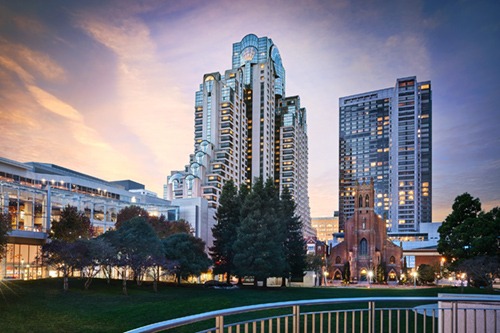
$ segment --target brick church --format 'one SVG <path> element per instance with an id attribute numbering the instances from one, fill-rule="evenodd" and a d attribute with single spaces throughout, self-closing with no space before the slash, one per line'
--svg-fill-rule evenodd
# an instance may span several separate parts
<path id="1" fill-rule="evenodd" d="M 350 269 L 350 282 L 367 281 L 369 271 L 373 271 L 373 276 L 372 281 L 377 281 L 377 275 L 383 275 L 384 281 L 398 281 L 401 271 L 402 248 L 396 245 L 387 239 L 387 234 L 385 222 L 374 212 L 374 185 L 372 179 L 370 183 L 362 184 L 357 183 L 355 190 L 355 206 L 354 215 L 346 222 L 344 240 L 332 247 L 330 258 L 330 275 L 335 280 L 342 280 L 345 276 L 344 271 Z"/>

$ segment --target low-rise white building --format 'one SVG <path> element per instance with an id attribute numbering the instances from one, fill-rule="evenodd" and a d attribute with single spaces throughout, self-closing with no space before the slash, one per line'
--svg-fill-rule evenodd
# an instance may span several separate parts
<path id="1" fill-rule="evenodd" d="M 135 204 L 155 216 L 164 215 L 170 222 L 183 219 L 191 224 L 194 235 L 202 239 L 207 243 L 212 241 L 208 217 L 214 215 L 208 213 L 208 205 L 205 199 L 197 197 L 197 202 L 180 201 L 176 203 L 156 197 L 155 193 L 145 189 L 144 185 L 128 180 L 110 182 L 53 164 L 35 162 L 23 163 L 0 157 L 0 210 L 4 213 L 10 213 L 12 229 L 9 234 L 6 256 L 0 262 L 0 279 L 31 279 L 45 276 L 40 257 L 41 246 L 46 242 L 52 221 L 59 219 L 61 209 L 68 205 L 76 207 L 88 216 L 96 234 L 101 234 L 114 228 L 119 210 Z"/>

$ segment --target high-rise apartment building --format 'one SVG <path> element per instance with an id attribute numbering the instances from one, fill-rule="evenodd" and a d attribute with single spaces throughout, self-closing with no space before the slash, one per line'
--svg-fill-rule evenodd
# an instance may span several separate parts
<path id="1" fill-rule="evenodd" d="M 385 221 L 389 232 L 409 232 L 418 231 L 420 222 L 432 222 L 432 131 L 431 118 L 432 114 L 431 81 L 417 82 L 416 77 L 398 78 L 394 88 L 383 89 L 340 98 L 339 102 L 340 128 L 339 164 L 339 204 L 340 214 L 339 219 L 340 229 L 343 230 L 345 223 L 354 213 L 355 185 L 374 179 L 375 199 L 374 210 Z"/>
<path id="2" fill-rule="evenodd" d="M 165 198 L 172 199 L 204 197 L 212 208 L 216 208 L 225 181 L 233 180 L 237 186 L 250 183 L 259 176 L 264 180 L 272 178 L 280 189 L 289 188 L 297 204 L 297 213 L 310 232 L 310 218 L 308 192 L 308 159 L 306 109 L 300 107 L 300 100 L 298 96 L 286 98 L 285 93 L 285 72 L 278 49 L 271 39 L 250 34 L 239 42 L 233 44 L 232 67 L 222 75 L 218 72 L 205 74 L 196 95 L 195 106 L 194 151 L 183 171 L 172 171 L 165 186 Z"/>

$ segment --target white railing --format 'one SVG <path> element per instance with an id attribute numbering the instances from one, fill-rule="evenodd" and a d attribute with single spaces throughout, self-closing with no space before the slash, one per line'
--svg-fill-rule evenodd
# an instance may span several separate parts
<path id="1" fill-rule="evenodd" d="M 266 332 L 319 333 L 335 332 L 340 333 L 374 333 L 381 332 L 414 333 L 418 332 L 429 333 L 493 333 L 500 332 L 500 297 L 485 295 L 447 295 L 438 297 L 388 297 L 321 299 L 282 302 L 245 306 L 203 313 L 156 323 L 128 331 L 127 333 L 158 332 L 162 331 L 173 332 L 226 333 L 262 333 Z"/>

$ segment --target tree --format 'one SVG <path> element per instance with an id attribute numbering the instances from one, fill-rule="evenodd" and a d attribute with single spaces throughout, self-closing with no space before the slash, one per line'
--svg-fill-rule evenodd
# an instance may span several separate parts
<path id="1" fill-rule="evenodd" d="M 500 207 L 495 207 L 486 213 L 481 212 L 472 227 L 473 231 L 473 238 L 471 244 L 472 257 L 481 256 L 500 256 Z"/>
<path id="2" fill-rule="evenodd" d="M 281 206 L 281 218 L 285 226 L 285 233 L 284 248 L 286 263 L 284 277 L 290 277 L 292 279 L 302 279 L 306 268 L 306 243 L 304 239 L 302 229 L 303 225 L 301 219 L 295 215 L 296 205 L 288 189 L 286 187 L 282 193 L 280 202 Z M 284 286 L 284 278 L 282 285 Z"/>
<path id="3" fill-rule="evenodd" d="M 8 233 L 11 229 L 11 219 L 10 214 L 6 213 L 1 213 L 0 211 L 0 262 L 3 257 L 6 251 L 7 242 L 8 238 Z"/>
<path id="4" fill-rule="evenodd" d="M 235 270 L 238 276 L 253 276 L 255 281 L 263 281 L 265 287 L 267 278 L 273 276 L 282 276 L 285 262 L 283 246 L 283 241 L 284 229 L 279 217 L 277 210 L 279 206 L 278 195 L 272 180 L 266 182 L 266 188 L 263 184 L 262 179 L 257 179 L 253 186 L 251 191 L 246 197 L 242 206 L 241 219 L 241 223 L 237 232 L 237 239 L 234 245 L 234 249 L 236 253 L 234 258 Z"/>
<path id="5" fill-rule="evenodd" d="M 144 209 L 136 205 L 130 205 L 120 210 L 117 215 L 117 220 L 115 224 L 115 229 L 119 229 L 124 222 L 132 219 L 138 217 L 142 217 L 146 219 L 149 218 L 149 213 Z"/>
<path id="6" fill-rule="evenodd" d="M 214 263 L 214 274 L 226 274 L 226 282 L 230 283 L 230 278 L 234 271 L 234 261 L 235 251 L 233 247 L 236 240 L 237 230 L 240 224 L 240 216 L 241 202 L 237 189 L 232 180 L 228 180 L 225 184 L 222 190 L 221 196 L 219 200 L 219 206 L 216 213 L 217 224 L 212 229 L 214 240 L 213 245 L 210 249 L 210 254 Z"/>
<path id="7" fill-rule="evenodd" d="M 160 239 L 163 239 L 177 233 L 190 233 L 192 232 L 190 224 L 184 220 L 174 221 L 168 221 L 164 215 L 160 215 L 159 217 L 153 216 L 148 217 L 147 221 L 153 228 L 157 234 Z"/>
<path id="8" fill-rule="evenodd" d="M 126 272 L 129 267 L 134 272 L 134 278 L 139 285 L 142 277 L 147 270 L 154 266 L 163 264 L 164 253 L 162 244 L 153 228 L 146 222 L 145 218 L 140 217 L 136 217 L 124 222 L 119 229 L 106 233 L 108 238 L 117 251 L 116 262 L 117 266 L 122 267 L 123 276 L 123 281 L 122 285 L 124 294 L 127 294 L 126 281 Z"/>
<path id="9" fill-rule="evenodd" d="M 475 220 L 481 211 L 481 204 L 478 198 L 473 198 L 469 193 L 465 193 L 456 197 L 452 207 L 452 212 L 446 218 L 438 230 L 440 237 L 437 249 L 439 253 L 446 257 L 447 261 L 451 263 L 453 259 L 465 259 L 471 257 L 472 234 L 474 227 Z"/>
<path id="10" fill-rule="evenodd" d="M 79 212 L 76 207 L 68 205 L 61 210 L 59 222 L 53 219 L 49 237 L 54 240 L 58 240 L 66 242 L 73 242 L 79 239 L 88 239 L 92 237 L 93 231 L 90 220 L 83 212 Z"/>
<path id="11" fill-rule="evenodd" d="M 466 259 L 462 261 L 457 265 L 457 269 L 467 274 L 467 279 L 470 280 L 472 286 L 479 287 L 487 287 L 492 288 L 494 279 L 500 276 L 500 256 L 478 256 L 472 258 Z"/>
<path id="12" fill-rule="evenodd" d="M 344 264 L 344 266 L 342 274 L 343 281 L 345 284 L 349 284 L 350 282 L 350 276 L 351 272 L 350 271 L 350 262 L 348 261 L 347 260 Z"/>
<path id="13" fill-rule="evenodd" d="M 81 267 L 80 268 L 85 279 L 84 288 L 88 289 L 94 277 L 102 270 L 105 274 L 109 285 L 110 273 L 110 268 L 113 263 L 116 252 L 115 248 L 103 237 L 99 237 L 97 238 L 93 238 L 89 240 L 83 240 L 82 256 L 80 262 Z"/>
<path id="14" fill-rule="evenodd" d="M 418 271 L 418 279 L 421 283 L 425 284 L 434 282 L 435 278 L 436 270 L 433 266 L 425 264 L 421 264 L 418 268 L 417 273 Z"/>
<path id="15" fill-rule="evenodd" d="M 148 212 L 144 209 L 140 207 L 135 205 L 131 205 L 124 208 L 118 213 L 117 217 L 117 221 L 115 224 L 116 229 L 120 228 L 124 222 L 130 220 L 134 218 L 141 217 L 145 219 L 147 223 L 151 225 L 157 234 L 159 238 L 165 238 L 176 233 L 190 233 L 192 232 L 190 224 L 184 220 L 174 221 L 168 221 L 164 215 L 156 216 L 150 216 Z"/>
<path id="16" fill-rule="evenodd" d="M 69 284 L 68 279 L 69 275 L 73 269 L 82 268 L 82 259 L 85 259 L 87 248 L 85 241 L 87 240 L 79 239 L 73 242 L 68 242 L 63 240 L 55 239 L 49 241 L 42 246 L 42 256 L 43 260 L 46 265 L 52 266 L 62 273 L 63 277 L 63 290 L 66 291 L 69 289 Z"/>
<path id="17" fill-rule="evenodd" d="M 386 264 L 383 260 L 378 266 L 377 264 L 376 273 L 376 280 L 378 283 L 382 283 L 386 282 L 386 275 L 387 277 L 386 268 Z"/>
<path id="18" fill-rule="evenodd" d="M 195 237 L 190 234 L 183 233 L 179 233 L 162 240 L 168 267 L 176 275 L 179 286 L 182 278 L 186 278 L 191 275 L 198 275 L 204 272 L 206 272 L 212 263 L 205 252 L 205 243 L 200 239 Z"/>
<path id="19" fill-rule="evenodd" d="M 324 265 L 324 260 L 322 256 L 321 255 L 313 254 L 307 254 L 306 258 L 307 268 L 310 271 L 314 271 L 316 275 L 319 282 L 319 285 L 321 285 L 322 272 L 322 268 Z"/>

